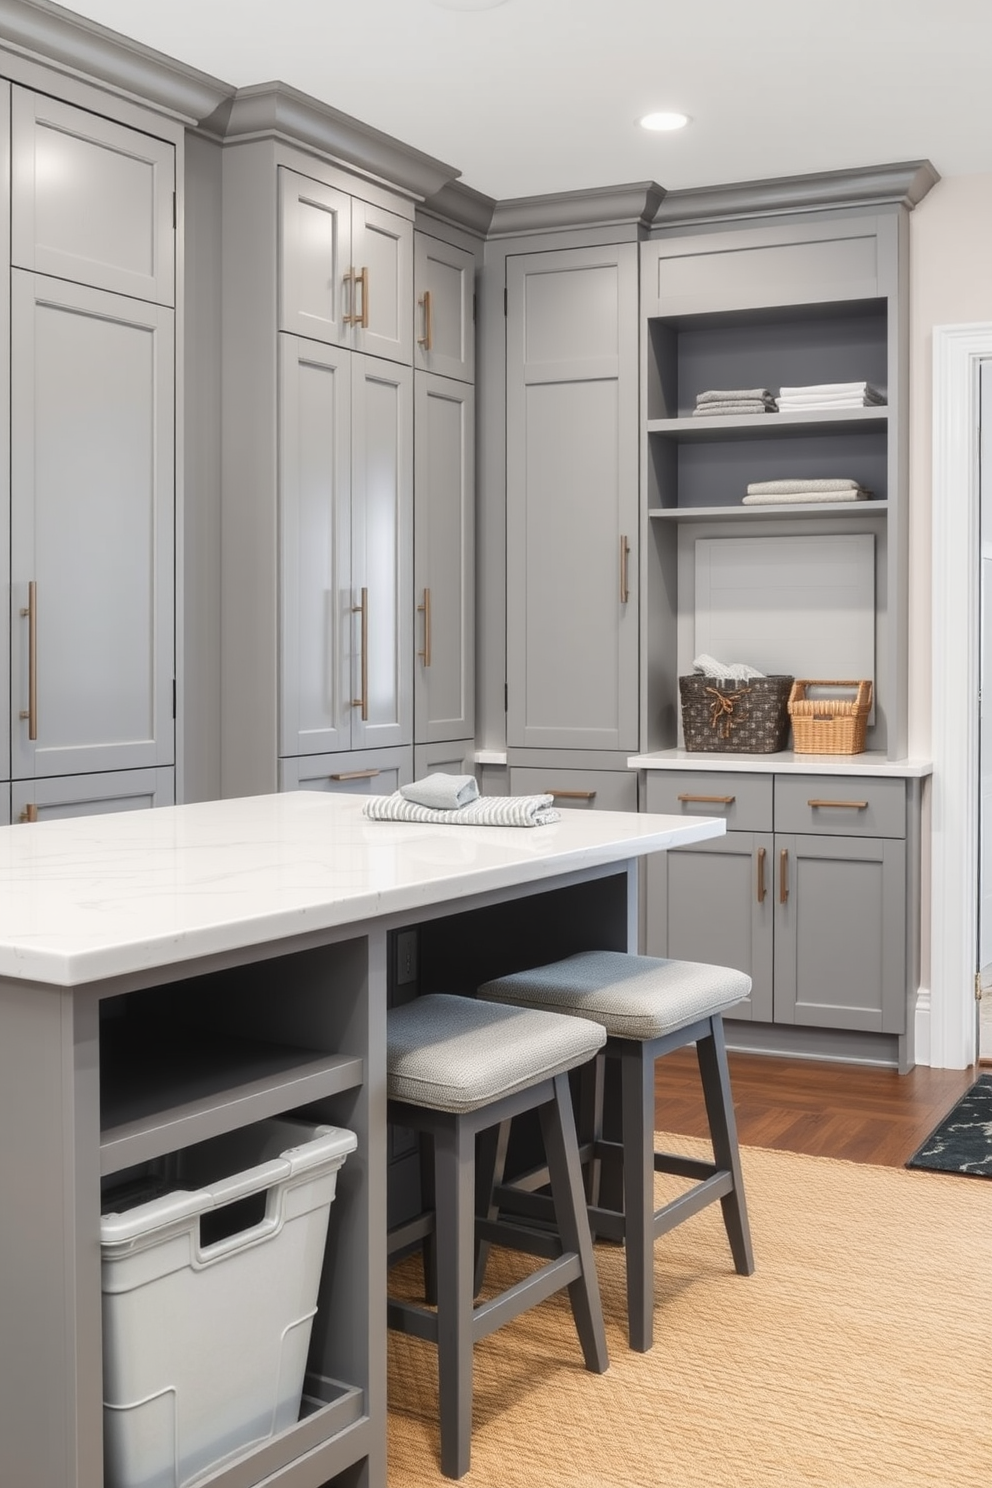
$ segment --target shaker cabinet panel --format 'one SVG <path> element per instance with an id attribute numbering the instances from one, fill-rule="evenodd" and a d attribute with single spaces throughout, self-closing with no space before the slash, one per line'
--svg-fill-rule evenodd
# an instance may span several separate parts
<path id="1" fill-rule="evenodd" d="M 412 364 L 413 332 L 411 311 L 413 295 L 413 224 L 396 214 L 355 198 L 353 203 L 352 236 L 355 348 L 362 352 L 407 364 Z"/>
<path id="2" fill-rule="evenodd" d="M 633 245 L 518 256 L 508 260 L 507 441 L 507 743 L 512 746 L 613 750 L 638 747 L 637 549 L 638 533 L 636 322 L 636 251 Z"/>
<path id="3" fill-rule="evenodd" d="M 279 493 L 281 569 L 280 580 L 280 755 L 310 754 L 350 747 L 350 650 L 352 629 L 351 550 L 351 353 L 312 341 L 280 336 L 280 428 Z"/>
<path id="4" fill-rule="evenodd" d="M 417 315 L 417 332 L 414 364 L 417 369 L 432 372 L 462 381 L 475 381 L 475 339 L 474 306 L 475 258 L 467 250 L 448 244 L 423 233 L 414 232 L 415 292 Z"/>
<path id="5" fill-rule="evenodd" d="M 11 249 L 15 266 L 166 305 L 175 304 L 175 158 L 172 144 L 44 95 L 16 87 L 12 90 Z"/>
<path id="6" fill-rule="evenodd" d="M 15 779 L 167 764 L 173 762 L 174 332 L 172 310 L 15 270 L 12 276 L 13 426 L 11 550 L 13 623 L 12 671 L 13 723 L 12 774 Z"/>
<path id="7" fill-rule="evenodd" d="M 413 780 L 413 749 L 407 746 L 398 748 L 319 756 L 310 756 L 281 760 L 279 766 L 279 791 L 301 790 L 364 795 L 388 795 Z"/>
<path id="8" fill-rule="evenodd" d="M 105 772 L 75 777 L 61 777 L 30 782 L 15 782 L 11 788 L 12 820 L 19 823 L 147 809 L 175 804 L 175 774 L 171 767 L 157 769 Z"/>
<path id="9" fill-rule="evenodd" d="M 475 536 L 474 427 L 475 403 L 473 386 L 430 374 L 415 373 L 414 595 L 417 614 L 417 638 L 415 668 L 415 739 L 419 744 L 472 738 L 475 726 L 474 678 L 475 656 L 474 594 Z"/>

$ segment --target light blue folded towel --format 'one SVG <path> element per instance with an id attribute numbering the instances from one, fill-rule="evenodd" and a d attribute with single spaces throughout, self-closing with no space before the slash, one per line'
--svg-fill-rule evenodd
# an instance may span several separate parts
<path id="1" fill-rule="evenodd" d="M 463 808 L 479 796 L 477 780 L 471 775 L 454 775 L 441 772 L 435 772 L 422 779 L 400 787 L 400 794 L 407 800 L 419 805 L 438 810 Z"/>

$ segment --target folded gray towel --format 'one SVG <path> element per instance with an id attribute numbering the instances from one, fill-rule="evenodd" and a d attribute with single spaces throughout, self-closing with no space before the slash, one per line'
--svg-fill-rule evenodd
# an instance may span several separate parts
<path id="1" fill-rule="evenodd" d="M 435 809 L 457 809 L 467 805 L 478 797 L 479 793 L 477 781 L 473 775 L 453 775 L 441 772 L 435 772 L 413 783 L 400 787 L 400 794 L 407 800 L 423 806 Z"/>
<path id="2" fill-rule="evenodd" d="M 736 402 L 712 403 L 698 406 L 692 410 L 693 416 L 715 416 L 729 414 L 771 414 L 776 411 L 773 405 L 768 405 L 756 400 L 744 400 Z"/>
<path id="3" fill-rule="evenodd" d="M 561 812 L 554 807 L 551 794 L 514 797 L 478 797 L 462 808 L 452 809 L 439 809 L 423 806 L 406 799 L 399 790 L 388 796 L 369 796 L 363 808 L 363 814 L 371 820 L 456 825 L 531 827 L 553 823 L 561 819 Z"/>
<path id="4" fill-rule="evenodd" d="M 849 478 L 784 478 L 765 481 L 752 482 L 747 485 L 746 491 L 747 495 L 763 495 L 780 493 L 815 492 L 836 492 L 862 489 L 859 482 Z"/>
<path id="5" fill-rule="evenodd" d="M 770 390 L 763 388 L 752 388 L 748 389 L 716 390 L 708 390 L 698 394 L 696 398 L 697 406 L 712 402 L 734 402 L 755 400 L 764 401 L 769 401 L 772 397 Z"/>

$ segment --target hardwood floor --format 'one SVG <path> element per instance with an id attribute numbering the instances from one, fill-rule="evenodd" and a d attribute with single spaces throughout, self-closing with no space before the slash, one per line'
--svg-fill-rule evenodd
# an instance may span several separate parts
<path id="1" fill-rule="evenodd" d="M 775 1148 L 866 1163 L 900 1167 L 978 1076 L 976 1068 L 952 1072 L 919 1066 L 906 1075 L 873 1067 L 735 1053 L 728 1056 L 741 1145 Z M 656 1066 L 656 1128 L 691 1135 L 706 1135 L 695 1053 L 690 1047 L 664 1057 Z"/>

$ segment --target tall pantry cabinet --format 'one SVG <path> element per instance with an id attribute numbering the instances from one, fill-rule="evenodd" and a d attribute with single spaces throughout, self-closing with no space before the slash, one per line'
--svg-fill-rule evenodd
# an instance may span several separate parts
<path id="1" fill-rule="evenodd" d="M 3 83 L 0 100 L 10 191 L 2 206 L 9 223 L 9 273 L 10 411 L 10 608 L 3 668 L 9 663 L 10 730 L 1 752 L 13 820 L 166 804 L 174 798 L 175 732 L 175 352 L 177 167 L 175 134 L 165 122 L 124 109 L 147 127 L 135 127 L 18 84 Z"/>

